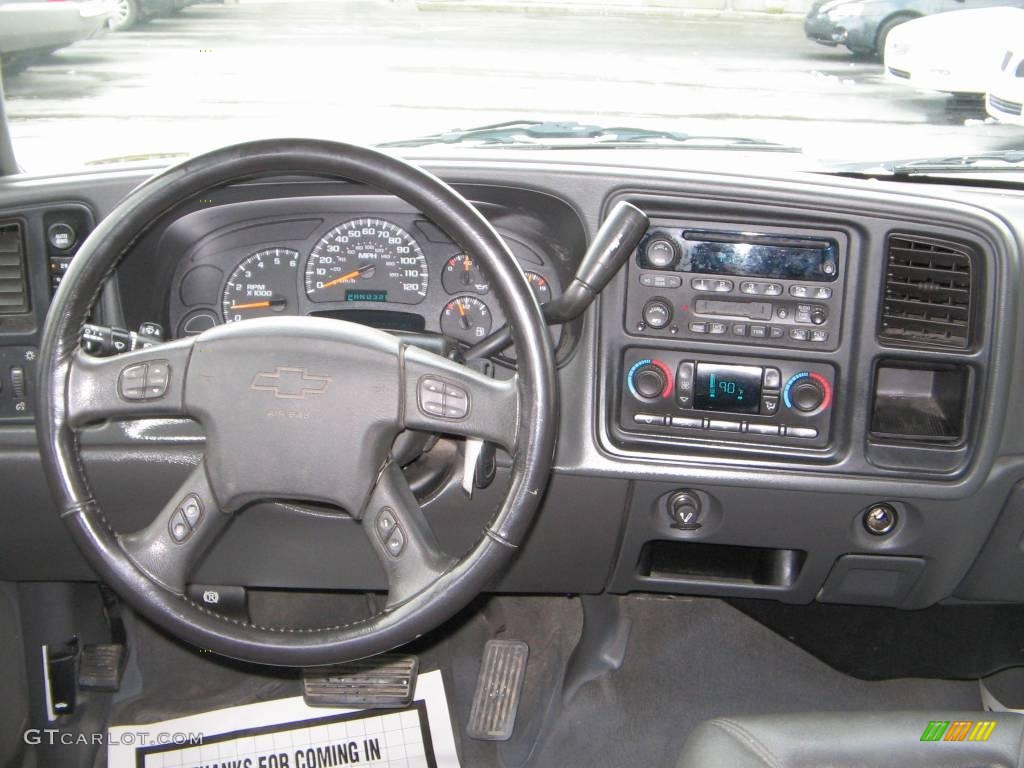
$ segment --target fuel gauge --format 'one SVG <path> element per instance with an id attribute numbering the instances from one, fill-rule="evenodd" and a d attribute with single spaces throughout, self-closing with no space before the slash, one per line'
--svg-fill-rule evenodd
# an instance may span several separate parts
<path id="1" fill-rule="evenodd" d="M 535 272 L 528 271 L 524 274 L 540 306 L 548 303 L 551 299 L 551 289 L 547 279 Z"/>
<path id="2" fill-rule="evenodd" d="M 492 315 L 490 310 L 484 302 L 474 296 L 461 296 L 452 300 L 445 306 L 440 319 L 442 333 L 450 337 L 468 344 L 472 344 L 482 339 L 489 334 L 492 326 Z"/>

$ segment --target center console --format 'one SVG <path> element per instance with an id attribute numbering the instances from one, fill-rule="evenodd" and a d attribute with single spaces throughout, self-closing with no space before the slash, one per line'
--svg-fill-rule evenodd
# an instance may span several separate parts
<path id="1" fill-rule="evenodd" d="M 840 345 L 848 244 L 844 232 L 822 230 L 796 231 L 767 226 L 749 227 L 682 219 L 652 218 L 651 226 L 628 263 L 622 344 L 618 364 L 614 432 L 621 442 L 670 444 L 673 440 L 721 445 L 822 449 L 830 446 L 833 403 L 837 396 L 837 370 L 831 359 Z"/>

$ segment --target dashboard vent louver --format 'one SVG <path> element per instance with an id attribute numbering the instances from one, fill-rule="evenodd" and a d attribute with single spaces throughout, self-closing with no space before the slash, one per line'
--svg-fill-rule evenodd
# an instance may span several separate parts
<path id="1" fill-rule="evenodd" d="M 0 314 L 15 314 L 27 312 L 29 308 L 29 302 L 24 249 L 21 226 L 16 222 L 0 222 Z"/>
<path id="2" fill-rule="evenodd" d="M 972 289 L 972 252 L 957 244 L 917 236 L 891 235 L 888 240 L 885 291 L 883 301 L 880 336 L 895 341 L 964 348 L 969 345 Z"/>

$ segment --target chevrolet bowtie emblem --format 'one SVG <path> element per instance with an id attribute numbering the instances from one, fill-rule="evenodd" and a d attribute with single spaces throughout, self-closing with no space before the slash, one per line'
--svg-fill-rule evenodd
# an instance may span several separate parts
<path id="1" fill-rule="evenodd" d="M 331 381 L 330 377 L 309 374 L 308 370 L 303 368 L 278 367 L 272 372 L 261 372 L 256 374 L 250 386 L 251 390 L 263 390 L 273 392 L 275 397 L 285 399 L 303 399 L 308 395 L 321 395 L 326 391 Z"/>

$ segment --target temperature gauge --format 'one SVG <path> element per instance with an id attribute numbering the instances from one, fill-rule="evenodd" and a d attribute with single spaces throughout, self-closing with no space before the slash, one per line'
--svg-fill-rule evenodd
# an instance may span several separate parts
<path id="1" fill-rule="evenodd" d="M 467 291 L 474 291 L 479 294 L 487 294 L 490 289 L 489 283 L 482 273 L 478 264 L 467 254 L 461 253 L 449 258 L 444 267 L 442 275 L 442 285 L 448 293 L 455 294 Z"/>
<path id="2" fill-rule="evenodd" d="M 442 333 L 450 337 L 468 344 L 472 344 L 482 339 L 490 332 L 492 325 L 492 315 L 490 310 L 484 302 L 472 296 L 461 296 L 452 300 L 445 306 L 440 319 Z"/>
<path id="3" fill-rule="evenodd" d="M 551 289 L 549 283 L 546 278 L 535 272 L 527 271 L 525 275 L 533 292 L 535 297 L 540 305 L 548 303 L 551 299 Z"/>

